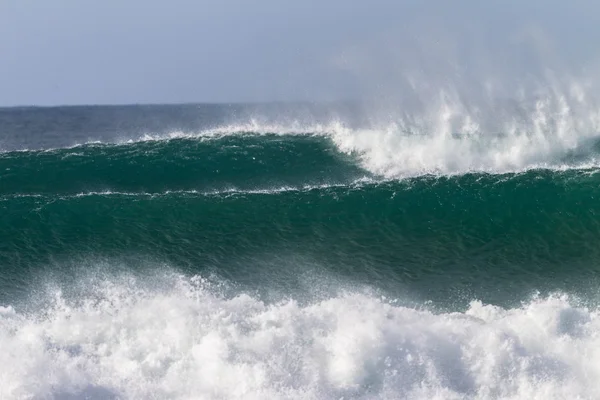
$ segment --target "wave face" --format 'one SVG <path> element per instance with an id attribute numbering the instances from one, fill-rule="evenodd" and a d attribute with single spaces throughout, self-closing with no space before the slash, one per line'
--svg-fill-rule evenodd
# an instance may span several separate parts
<path id="1" fill-rule="evenodd" d="M 28 193 L 8 194 L 0 198 L 2 240 L 0 263 L 26 281 L 23 267 L 44 266 L 56 260 L 77 256 L 114 257 L 130 253 L 147 255 L 186 267 L 195 273 L 216 268 L 219 273 L 256 283 L 253 268 L 266 268 L 264 258 L 270 258 L 270 280 L 285 279 L 291 273 L 285 266 L 279 271 L 274 263 L 287 264 L 298 258 L 309 264 L 317 262 L 329 271 L 390 288 L 408 285 L 426 297 L 442 301 L 454 292 L 467 292 L 485 301 L 504 302 L 513 294 L 536 289 L 572 289 L 580 283 L 582 276 L 593 280 L 600 257 L 600 252 L 594 244 L 600 236 L 600 206 L 596 200 L 600 194 L 600 176 L 591 171 L 535 171 L 516 175 L 485 175 L 475 174 L 446 178 L 426 177 L 399 182 L 354 182 L 314 186 L 266 187 L 262 189 L 177 189 L 161 192 L 136 192 L 130 187 L 118 187 L 119 192 L 105 191 L 79 192 L 80 186 L 64 194 Z M 515 280 L 514 276 L 530 276 L 536 280 Z"/>
<path id="2" fill-rule="evenodd" d="M 189 139 L 178 138 L 165 141 L 149 141 L 120 145 L 91 144 L 68 149 L 3 153 L 0 157 L 0 168 L 7 172 L 2 179 L 2 194 L 72 194 L 93 191 L 141 192 L 158 193 L 173 190 L 221 191 L 234 188 L 246 190 L 287 186 L 323 185 L 329 182 L 346 182 L 365 176 L 366 172 L 346 161 L 348 157 L 338 152 L 324 139 L 315 137 L 306 139 L 284 136 L 271 136 L 242 135 L 238 136 L 227 136 L 217 140 Z"/>
<path id="3" fill-rule="evenodd" d="M 498 106 L 493 118 L 486 110 L 442 98 L 431 108 L 405 112 L 394 120 L 376 124 L 348 104 L 329 109 L 311 106 L 176 106 L 28 108 L 0 109 L 0 348 L 0 398 L 298 398 L 530 399 L 597 398 L 596 382 L 600 371 L 594 365 L 598 333 L 597 271 L 600 264 L 600 144 L 594 109 L 576 94 L 535 101 L 531 106 Z"/>

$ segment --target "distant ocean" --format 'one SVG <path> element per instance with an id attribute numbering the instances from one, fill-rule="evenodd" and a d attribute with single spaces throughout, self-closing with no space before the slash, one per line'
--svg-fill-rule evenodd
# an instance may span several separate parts
<path id="1" fill-rule="evenodd" d="M 115 106 L 0 109 L 0 399 L 600 399 L 600 119 L 591 107 L 556 96 L 484 115 L 441 106 L 436 113 L 405 112 L 376 123 L 349 106 L 285 105 L 233 105 Z"/>

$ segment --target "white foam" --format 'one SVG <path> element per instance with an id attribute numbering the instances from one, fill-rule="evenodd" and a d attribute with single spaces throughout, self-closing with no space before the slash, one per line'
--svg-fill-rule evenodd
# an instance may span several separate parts
<path id="1" fill-rule="evenodd" d="M 331 298 L 304 305 L 292 299 L 271 305 L 244 293 L 226 297 L 200 277 L 171 277 L 169 286 L 145 285 L 130 277 L 83 283 L 83 293 L 70 299 L 58 290 L 46 301 L 45 309 L 26 314 L 10 306 L 0 308 L 0 399 L 41 398 L 302 399 L 494 399 L 599 399 L 600 311 L 578 307 L 566 296 L 534 300 L 520 308 L 504 309 L 473 302 L 466 312 L 441 314 L 410 308 L 370 295 L 357 293 L 333 294 Z"/>
<path id="2" fill-rule="evenodd" d="M 409 115 L 375 129 L 335 131 L 331 136 L 341 151 L 358 154 L 364 167 L 371 172 L 390 178 L 412 177 L 425 174 L 450 175 L 472 172 L 502 173 L 515 172 L 541 168 L 558 169 L 599 167 L 600 158 L 589 146 L 600 135 L 600 109 L 580 102 L 576 98 L 560 94 L 554 94 L 537 101 L 532 110 L 523 110 L 521 115 L 501 109 L 497 110 L 498 115 L 493 115 L 493 109 L 482 112 L 476 107 L 464 105 L 458 100 L 443 96 L 432 102 L 431 109 L 421 114 Z M 578 159 L 570 161 L 569 156 L 582 152 L 586 154 Z"/>

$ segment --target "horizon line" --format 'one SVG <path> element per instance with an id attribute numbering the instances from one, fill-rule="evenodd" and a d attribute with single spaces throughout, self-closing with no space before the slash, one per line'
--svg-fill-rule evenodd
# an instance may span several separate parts
<path id="1" fill-rule="evenodd" d="M 302 104 L 316 105 L 325 104 L 332 104 L 355 103 L 360 101 L 356 99 L 347 99 L 343 100 L 327 100 L 323 101 L 311 100 L 283 100 L 261 101 L 234 101 L 228 102 L 222 101 L 207 102 L 203 101 L 195 102 L 148 102 L 126 103 L 86 103 L 76 104 L 72 103 L 56 104 L 27 104 L 5 105 L 0 105 L 0 109 L 6 109 L 59 108 L 94 107 L 129 107 L 152 106 L 249 106 L 253 105 Z"/>

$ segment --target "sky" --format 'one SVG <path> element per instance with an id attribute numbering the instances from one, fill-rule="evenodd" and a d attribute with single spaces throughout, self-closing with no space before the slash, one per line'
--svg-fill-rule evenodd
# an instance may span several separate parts
<path id="1" fill-rule="evenodd" d="M 398 92 L 413 78 L 435 83 L 459 77 L 461 84 L 491 76 L 504 79 L 535 74 L 548 67 L 558 70 L 560 74 L 575 73 L 595 65 L 600 41 L 600 4 L 594 1 L 523 0 L 458 1 L 398 0 L 286 0 L 0 0 L 0 106 L 35 105 L 224 102 L 287 101 L 326 101 L 352 98 L 386 96 Z"/>

